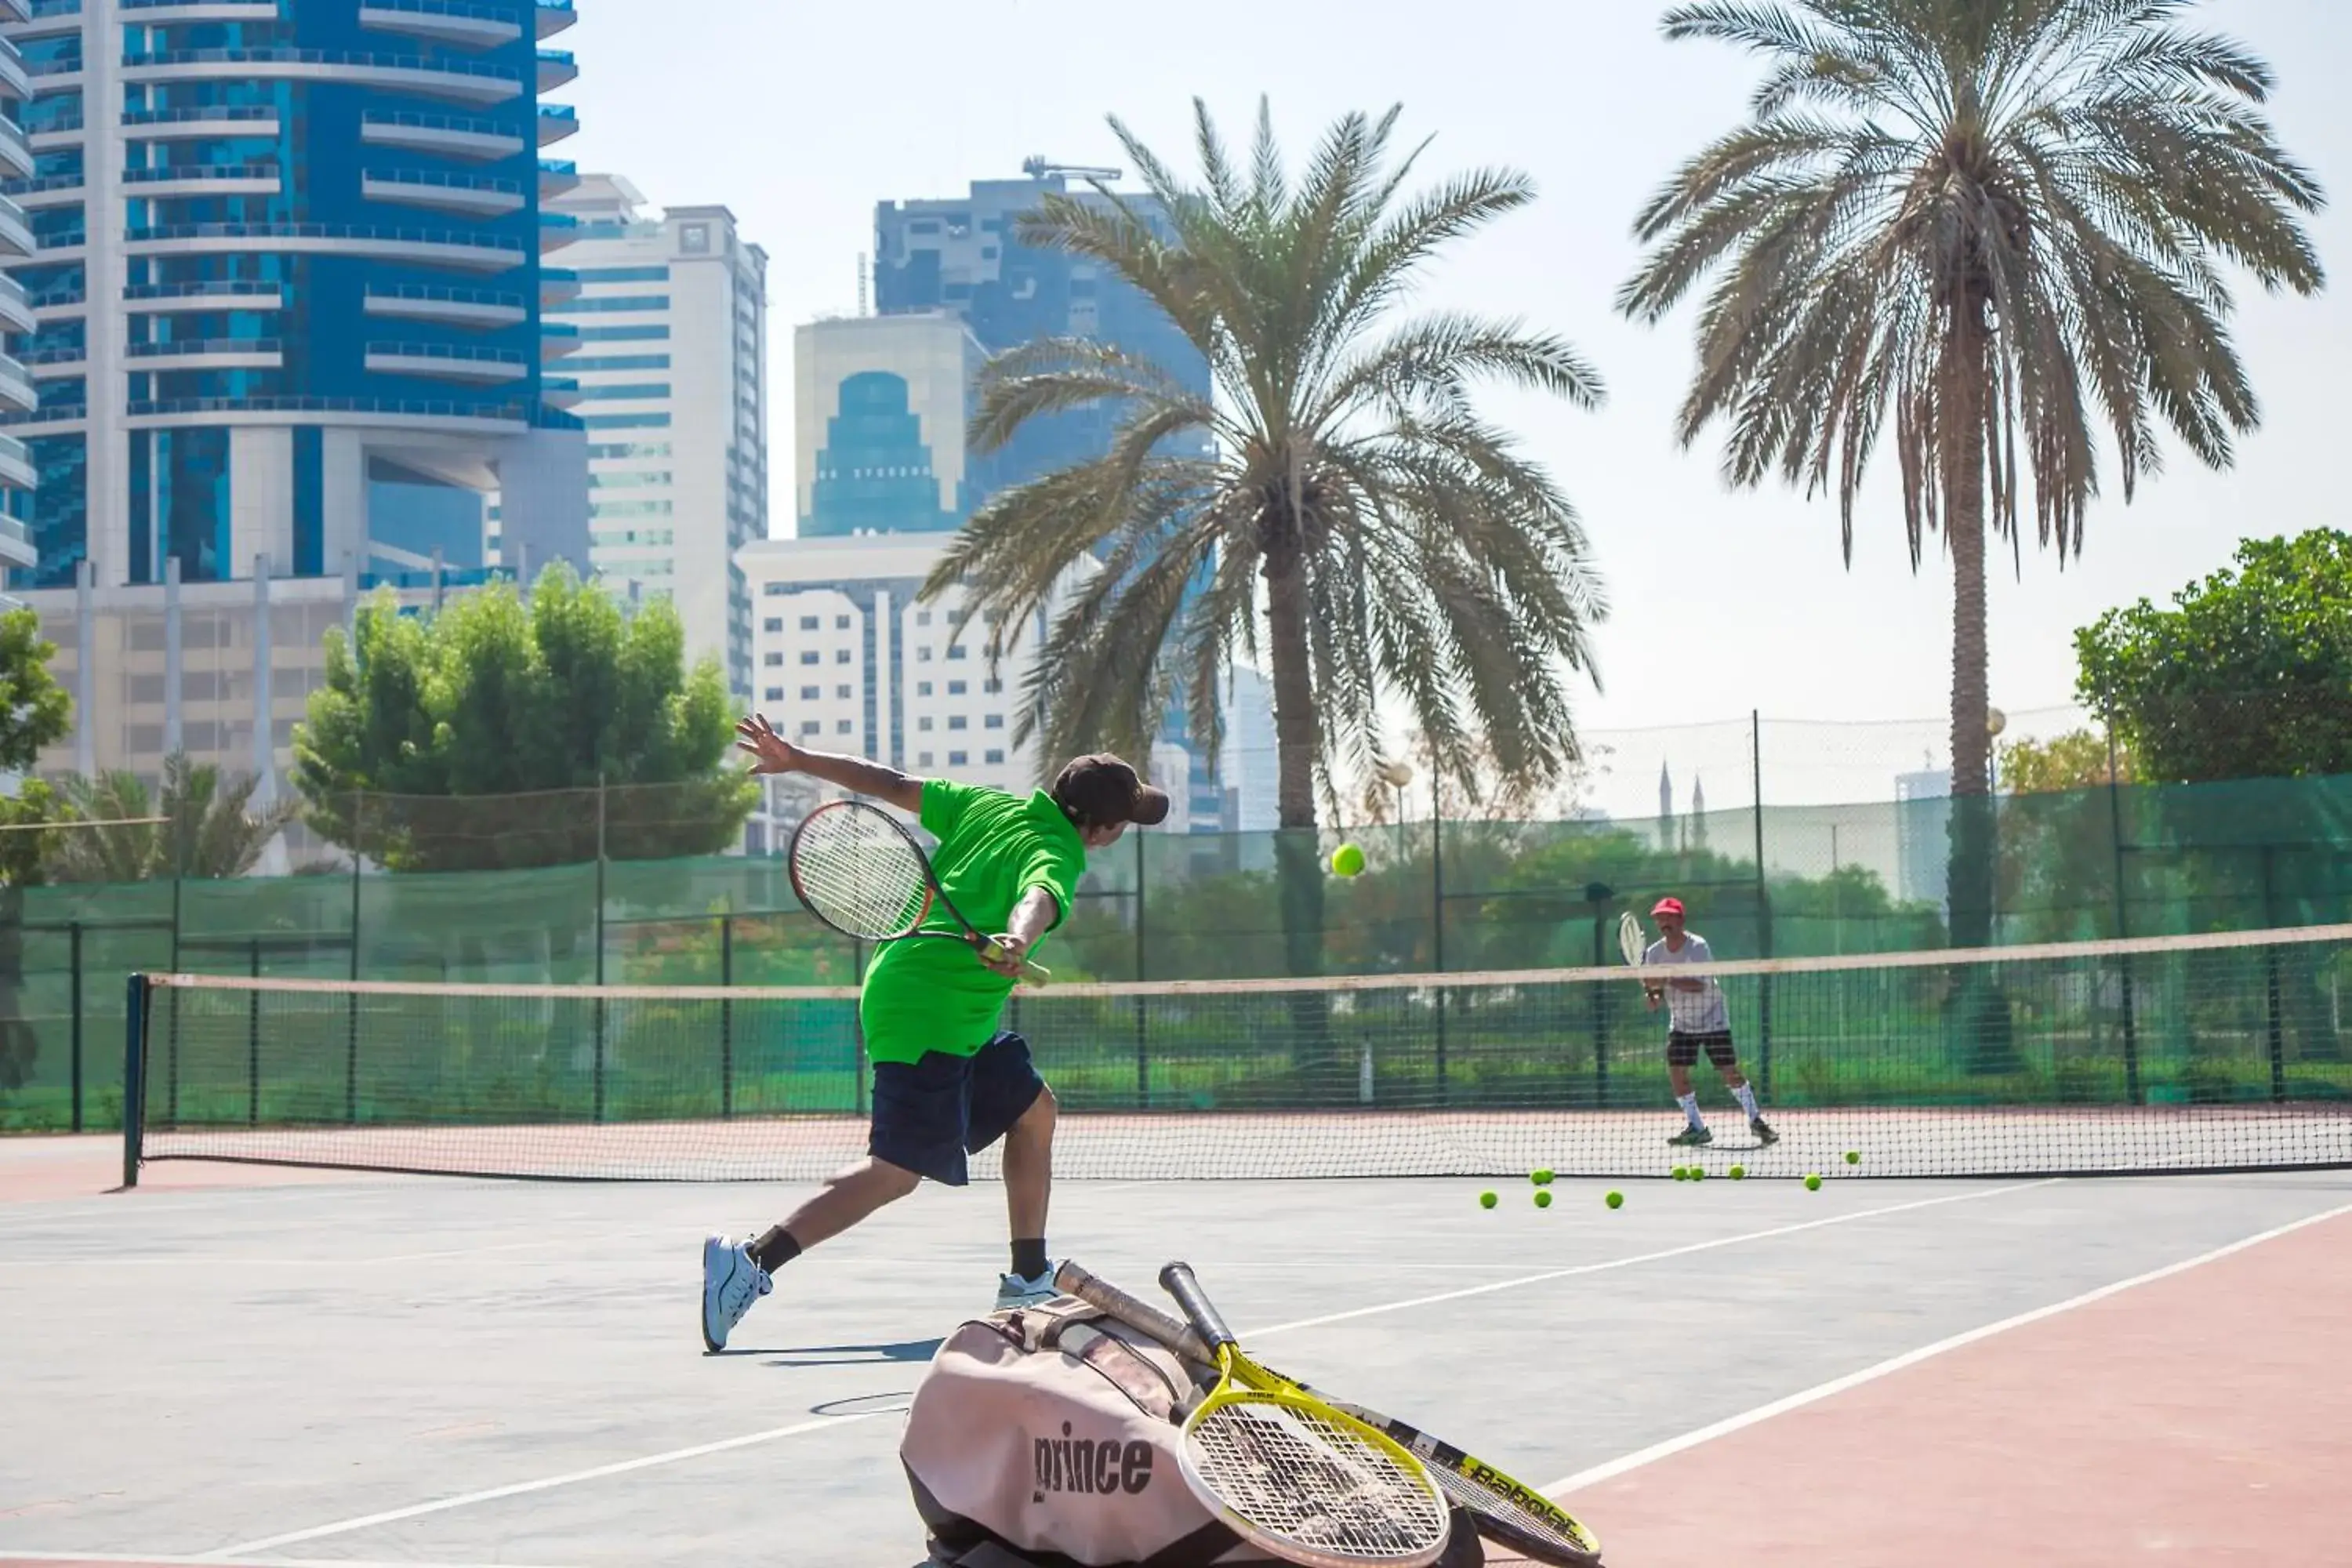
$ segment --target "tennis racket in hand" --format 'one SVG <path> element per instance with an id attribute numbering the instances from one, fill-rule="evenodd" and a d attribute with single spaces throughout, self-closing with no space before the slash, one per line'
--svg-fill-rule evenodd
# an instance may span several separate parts
<path id="1" fill-rule="evenodd" d="M 1184 1422 L 1179 1468 L 1193 1493 L 1244 1540 L 1277 1557 L 1314 1568 L 1426 1568 L 1444 1552 L 1452 1521 L 1444 1495 L 1426 1468 L 1392 1437 L 1249 1361 L 1184 1264 L 1173 1262 L 1161 1271 L 1160 1281 L 1177 1300 L 1220 1371 L 1220 1379 Z"/>
<path id="2" fill-rule="evenodd" d="M 1619 924 L 1619 938 L 1622 954 L 1628 964 L 1638 969 L 1645 967 L 1647 949 L 1644 930 L 1636 915 L 1629 910 L 1622 913 Z M 1664 981 L 1637 975 L 1654 1004 L 1664 989 Z"/>
<path id="3" fill-rule="evenodd" d="M 1599 1568 L 1601 1546 L 1594 1532 L 1539 1492 L 1474 1456 L 1398 1418 L 1323 1393 L 1261 1364 L 1257 1369 L 1384 1433 L 1423 1462 L 1448 1500 L 1469 1514 L 1479 1534 L 1535 1562 L 1557 1568 Z M 1215 1354 L 1199 1334 L 1158 1308 L 1096 1277 L 1075 1261 L 1065 1260 L 1056 1271 L 1055 1286 L 1213 1373 L 1220 1370 Z"/>
<path id="4" fill-rule="evenodd" d="M 816 918 L 834 930 L 865 942 L 884 942 L 906 939 L 940 938 L 964 942 L 980 955 L 1017 962 L 1020 978 L 1040 985 L 1050 980 L 1050 971 L 1017 955 L 1011 947 L 980 931 L 948 898 L 920 846 L 902 824 L 880 808 L 863 801 L 838 801 L 813 811 L 796 828 L 789 848 L 788 871 L 794 892 Z M 919 929 L 936 904 L 950 916 L 960 929 L 953 931 Z"/>

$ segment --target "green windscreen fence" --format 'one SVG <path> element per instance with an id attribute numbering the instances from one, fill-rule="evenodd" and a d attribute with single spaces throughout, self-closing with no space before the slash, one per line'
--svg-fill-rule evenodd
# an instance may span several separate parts
<path id="1" fill-rule="evenodd" d="M 1580 967 L 1609 963 L 1617 916 L 1674 893 L 1724 960 L 1930 952 L 1951 944 L 1947 902 L 1952 803 L 1932 798 L 1833 806 L 1766 806 L 1645 819 L 1444 823 L 1329 830 L 1286 845 L 1277 834 L 1134 835 L 1096 858 L 1073 915 L 1044 956 L 1066 983 L 1285 978 L 1300 968 L 1284 919 L 1278 867 L 1286 852 L 1323 864 L 1343 840 L 1366 850 L 1361 876 L 1319 875 L 1319 973 L 1352 975 Z M 778 858 L 648 856 L 693 803 L 668 813 L 640 791 L 625 815 L 607 817 L 599 861 L 593 792 L 536 805 L 541 850 L 591 858 L 502 869 L 328 869 L 284 877 L 0 889 L 0 1130 L 118 1127 L 125 980 L 135 972 L 440 984 L 791 987 L 855 985 L 867 955 L 800 910 Z M 2352 776 L 1997 796 L 1992 812 L 1992 936 L 1997 946 L 2277 929 L 2352 921 Z M 432 837 L 375 845 L 393 863 L 441 867 L 481 842 L 513 858 L 513 803 L 485 805 L 482 833 L 458 832 L 459 803 L 440 805 Z M 412 823 L 409 815 L 360 802 L 362 821 Z"/>

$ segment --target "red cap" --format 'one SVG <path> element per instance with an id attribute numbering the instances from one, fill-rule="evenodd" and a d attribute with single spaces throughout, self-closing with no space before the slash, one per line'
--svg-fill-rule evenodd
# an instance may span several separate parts
<path id="1" fill-rule="evenodd" d="M 1678 898 L 1669 896 L 1661 899 L 1654 907 L 1651 912 L 1654 916 L 1670 914 L 1679 917 L 1685 915 L 1685 906 Z"/>

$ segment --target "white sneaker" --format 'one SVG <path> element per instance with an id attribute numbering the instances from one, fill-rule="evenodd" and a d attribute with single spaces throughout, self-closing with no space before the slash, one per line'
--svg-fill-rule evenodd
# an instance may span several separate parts
<path id="1" fill-rule="evenodd" d="M 724 1236 L 713 1236 L 706 1239 L 703 1255 L 702 1332 L 707 1350 L 714 1353 L 724 1349 L 729 1336 L 756 1300 L 772 1291 L 772 1277 L 753 1260 L 747 1246 Z"/>
<path id="2" fill-rule="evenodd" d="M 1062 1292 L 1055 1287 L 1054 1268 L 1049 1268 L 1031 1279 L 1011 1273 L 1002 1275 L 993 1310 L 1000 1311 L 1039 1305 L 1058 1299 Z"/>

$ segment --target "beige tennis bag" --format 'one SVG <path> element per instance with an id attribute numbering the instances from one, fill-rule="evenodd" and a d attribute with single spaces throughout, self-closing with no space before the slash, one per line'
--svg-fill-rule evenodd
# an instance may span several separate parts
<path id="1" fill-rule="evenodd" d="M 950 1568 L 1225 1568 L 1277 1562 L 1242 1542 L 1195 1498 L 1178 1468 L 1181 1421 L 1201 1394 L 1176 1355 L 1074 1297 L 964 1323 L 944 1340 L 912 1402 L 900 1452 L 935 1563 Z M 1476 1568 L 1484 1554 L 1465 1516 L 1458 1514 L 1440 1568 Z"/>

